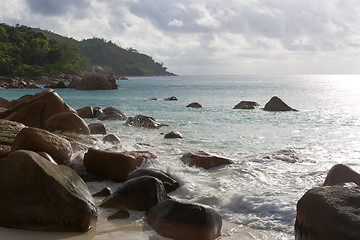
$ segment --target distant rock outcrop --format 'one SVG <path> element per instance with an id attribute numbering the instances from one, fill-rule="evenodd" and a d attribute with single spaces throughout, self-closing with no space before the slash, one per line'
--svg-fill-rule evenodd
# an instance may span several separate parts
<path id="1" fill-rule="evenodd" d="M 292 108 L 282 101 L 279 97 L 275 96 L 271 98 L 269 102 L 265 105 L 264 110 L 267 111 L 299 111 L 297 110 Z"/>
<path id="2" fill-rule="evenodd" d="M 241 101 L 240 103 L 236 105 L 233 109 L 242 109 L 246 110 L 251 109 L 255 109 L 259 107 L 261 105 L 256 102 L 252 101 Z"/>
<path id="3" fill-rule="evenodd" d="M 321 240 L 360 239 L 360 189 L 357 187 L 346 187 L 337 185 L 333 186 L 317 187 L 310 190 L 304 194 L 297 204 L 297 213 L 295 227 L 295 239 L 300 240 Z"/>
<path id="4" fill-rule="evenodd" d="M 85 74 L 78 83 L 76 87 L 76 89 L 81 90 L 106 90 L 117 89 L 118 87 L 116 83 L 116 81 L 114 73 L 109 69 L 98 66 L 94 66 L 88 71 Z"/>
<path id="5" fill-rule="evenodd" d="M 185 107 L 190 108 L 202 108 L 203 107 L 200 103 L 196 102 L 194 102 L 189 104 Z"/>
<path id="6" fill-rule="evenodd" d="M 165 134 L 164 138 L 183 138 L 183 137 L 180 132 L 176 131 L 172 131 L 170 132 L 166 134 Z"/>

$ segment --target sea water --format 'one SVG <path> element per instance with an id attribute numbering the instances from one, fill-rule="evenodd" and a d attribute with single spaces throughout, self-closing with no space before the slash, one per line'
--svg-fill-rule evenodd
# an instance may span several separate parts
<path id="1" fill-rule="evenodd" d="M 148 162 L 144 167 L 158 168 L 170 174 L 180 182 L 181 187 L 170 195 L 175 198 L 208 205 L 216 209 L 226 221 L 257 229 L 272 230 L 292 235 L 296 214 L 296 203 L 307 190 L 322 184 L 329 169 L 336 163 L 345 163 L 360 172 L 360 75 L 339 75 L 263 76 L 187 76 L 165 77 L 132 77 L 127 81 L 117 81 L 119 89 L 107 91 L 81 91 L 69 89 L 57 89 L 56 92 L 72 107 L 76 109 L 86 106 L 116 107 L 128 116 L 140 114 L 151 116 L 159 122 L 170 126 L 159 129 L 147 129 L 126 127 L 122 121 L 103 121 L 109 133 L 114 133 L 120 138 L 122 150 L 148 150 L 157 155 L 157 159 Z M 203 151 L 235 160 L 233 164 L 208 170 L 185 166 L 179 158 L 186 152 Z M 273 96 L 277 96 L 299 112 L 267 112 L 260 109 L 250 110 L 236 110 L 232 108 L 242 100 L 255 101 L 263 107 Z M 0 89 L 0 97 L 12 100 L 26 94 L 33 94 L 42 90 Z M 165 139 L 163 134 L 176 129 L 183 135 L 184 139 Z M 200 109 L 185 108 L 192 102 L 198 102 L 204 106 Z M 164 101 L 163 99 L 176 95 L 179 101 Z M 86 120 L 91 124 L 99 120 Z M 156 97 L 160 100 L 149 100 Z"/>

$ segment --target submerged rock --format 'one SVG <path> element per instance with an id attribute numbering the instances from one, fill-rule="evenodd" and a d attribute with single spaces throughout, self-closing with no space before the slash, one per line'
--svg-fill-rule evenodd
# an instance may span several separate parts
<path id="1" fill-rule="evenodd" d="M 50 155 L 58 164 L 65 164 L 69 163 L 72 154 L 72 150 L 70 142 L 63 138 L 47 131 L 42 129 L 34 128 L 23 128 L 18 134 L 15 138 L 12 147 L 12 151 L 21 150 L 30 150 L 36 152 L 44 151 Z"/>
<path id="2" fill-rule="evenodd" d="M 131 179 L 143 176 L 151 176 L 156 178 L 160 180 L 163 184 L 167 192 L 167 193 L 171 192 L 175 190 L 179 187 L 179 183 L 172 177 L 168 174 L 160 170 L 152 169 L 148 169 L 142 168 L 136 170 L 130 174 L 129 175 L 127 179 Z"/>
<path id="3" fill-rule="evenodd" d="M 233 109 L 242 109 L 246 110 L 251 109 L 255 109 L 259 107 L 261 105 L 256 102 L 252 101 L 241 101 L 240 103 L 236 105 Z"/>
<path id="4" fill-rule="evenodd" d="M 205 169 L 209 169 L 215 167 L 219 167 L 217 166 L 232 164 L 233 162 L 232 160 L 221 157 L 215 156 L 202 151 L 198 151 L 200 152 L 192 153 L 188 153 L 184 154 L 181 158 L 182 162 L 190 166 L 201 167 Z"/>
<path id="5" fill-rule="evenodd" d="M 264 110 L 267 111 L 299 111 L 290 107 L 279 98 L 276 96 L 275 96 L 271 98 L 269 102 L 265 105 Z"/>
<path id="6" fill-rule="evenodd" d="M 74 171 L 67 167 L 53 164 L 36 153 L 30 151 L 20 150 L 12 153 L 6 158 L 0 161 L 0 226 L 4 227 L 30 230 L 43 231 L 83 232 L 88 230 L 96 224 L 97 220 L 97 209 L 86 185 Z"/>
<path id="7" fill-rule="evenodd" d="M 169 97 L 163 100 L 168 101 L 177 101 L 178 99 L 174 96 L 170 96 L 172 97 Z"/>
<path id="8" fill-rule="evenodd" d="M 304 194 L 297 204 L 297 213 L 295 227 L 295 238 L 298 240 L 324 240 L 355 239 L 360 239 L 360 189 L 356 187 L 330 186 L 324 187 L 317 187 L 310 190 Z"/>
<path id="9" fill-rule="evenodd" d="M 156 178 L 149 176 L 143 176 L 128 180 L 121 186 L 112 194 L 103 200 L 99 207 L 112 208 L 118 208 L 131 210 L 146 211 L 160 202 L 168 198 L 165 188 L 161 181 Z"/>
<path id="10" fill-rule="evenodd" d="M 115 135 L 113 134 L 107 134 L 107 135 L 103 137 L 103 142 L 111 143 L 112 144 L 118 144 L 120 143 L 120 139 Z"/>
<path id="11" fill-rule="evenodd" d="M 146 221 L 157 233 L 165 237 L 178 240 L 184 239 L 189 240 L 213 240 L 221 235 L 222 221 L 220 214 L 213 209 L 204 205 L 180 202 L 173 200 L 166 200 L 161 202 L 146 212 Z"/>
<path id="12" fill-rule="evenodd" d="M 118 182 L 122 182 L 126 180 L 129 173 L 133 171 L 148 159 L 153 159 L 157 157 L 155 155 L 147 151 L 138 151 L 116 152 L 111 152 L 94 149 L 90 147 L 84 157 L 84 165 L 88 173 L 91 173 L 99 176 L 103 178 Z"/>

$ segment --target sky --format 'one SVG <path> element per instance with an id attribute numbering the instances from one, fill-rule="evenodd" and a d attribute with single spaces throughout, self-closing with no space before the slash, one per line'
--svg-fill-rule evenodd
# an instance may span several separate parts
<path id="1" fill-rule="evenodd" d="M 1 0 L 0 21 L 11 25 L 19 24 L 44 29 L 79 40 L 97 37 L 109 40 L 124 48 L 133 48 L 152 57 L 156 61 L 164 64 L 169 71 L 181 75 L 228 75 L 251 74 L 360 74 L 360 0 L 186 0 L 41 0 Z"/>

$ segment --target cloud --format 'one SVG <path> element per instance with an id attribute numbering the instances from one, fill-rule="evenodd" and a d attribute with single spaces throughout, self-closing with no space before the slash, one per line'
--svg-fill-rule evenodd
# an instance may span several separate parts
<path id="1" fill-rule="evenodd" d="M 313 72 L 316 65 L 323 72 L 327 65 L 330 72 L 356 72 L 354 66 L 360 57 L 360 6 L 356 0 L 343 1 L 339 0 L 305 0 L 299 1 L 277 0 L 241 0 L 199 0 L 195 1 L 185 0 L 174 1 L 162 0 L 76 0 L 2 0 L 1 21 L 11 24 L 18 23 L 46 29 L 81 40 L 95 36 L 111 40 L 123 47 L 134 47 L 139 51 L 152 56 L 156 61 L 164 62 L 170 71 L 189 74 L 218 71 L 223 72 L 232 69 L 232 73 L 271 72 L 271 68 L 284 73 L 284 69 L 299 69 L 299 72 Z M 335 67 L 332 57 L 336 59 L 339 67 Z"/>

